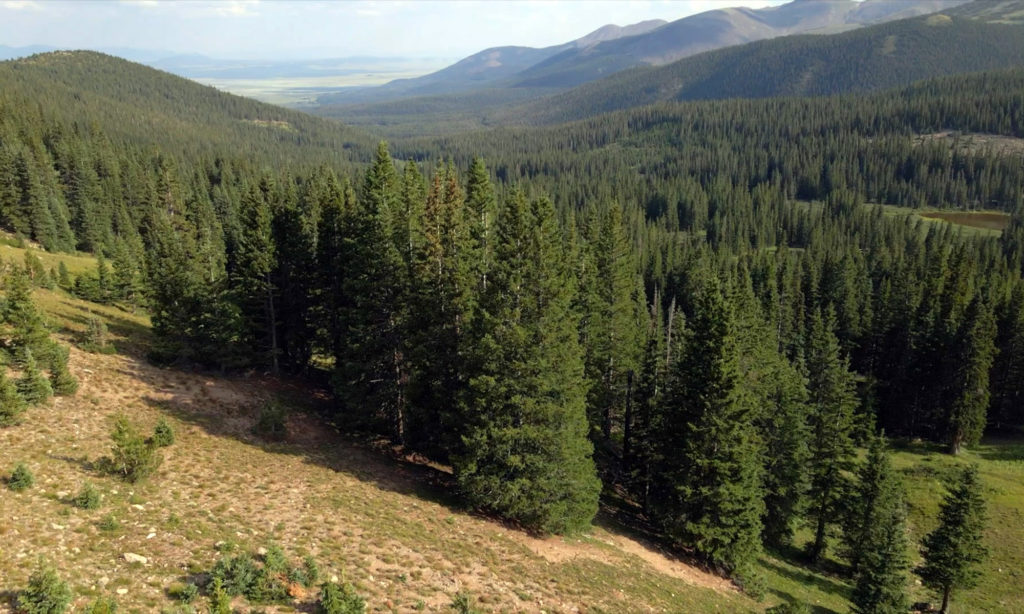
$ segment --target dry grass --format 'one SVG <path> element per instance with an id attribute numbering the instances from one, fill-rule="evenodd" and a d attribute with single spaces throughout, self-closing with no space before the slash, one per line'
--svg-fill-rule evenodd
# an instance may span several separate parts
<path id="1" fill-rule="evenodd" d="M 341 436 L 307 412 L 295 411 L 289 418 L 289 441 L 267 446 L 249 433 L 260 402 L 273 396 L 294 403 L 301 388 L 257 375 L 231 379 L 157 368 L 133 354 L 95 355 L 72 349 L 70 367 L 82 384 L 77 395 L 31 410 L 21 426 L 0 430 L 0 472 L 24 460 L 36 475 L 37 485 L 25 493 L 0 492 L 0 594 L 23 587 L 38 556 L 52 561 L 73 587 L 79 608 L 99 594 L 115 595 L 125 611 L 155 611 L 174 606 L 164 591 L 172 583 L 213 565 L 220 541 L 254 549 L 273 540 L 296 558 L 308 553 L 318 558 L 326 574 L 353 580 L 374 611 L 445 611 L 457 591 L 470 591 L 486 612 L 754 611 L 761 608 L 720 579 L 662 555 L 661 551 L 607 527 L 580 539 L 536 539 L 487 518 L 460 510 L 447 495 L 444 471 L 406 461 L 373 443 Z M 98 472 L 95 462 L 109 452 L 110 421 L 120 411 L 150 430 L 160 417 L 168 417 L 178 436 L 157 476 L 135 487 Z M 37 298 L 66 336 L 81 328 L 90 309 L 108 319 L 118 347 L 144 345 L 145 319 L 113 308 L 99 308 L 54 292 L 38 291 Z M 88 480 L 104 495 L 100 510 L 77 509 L 67 501 Z M 121 523 L 116 531 L 102 531 L 99 521 L 110 514 Z M 125 563 L 126 551 L 146 556 L 147 565 Z M 308 407 L 324 401 L 306 393 Z M 0 597 L 0 613 L 11 607 Z"/>

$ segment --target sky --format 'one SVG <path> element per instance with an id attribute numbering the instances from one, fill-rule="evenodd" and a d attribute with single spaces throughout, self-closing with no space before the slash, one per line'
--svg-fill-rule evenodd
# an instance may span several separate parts
<path id="1" fill-rule="evenodd" d="M 733 6 L 761 7 L 780 4 L 783 0 L 476 0 L 441 1 L 431 0 L 344 0 L 322 1 L 279 0 L 0 0 L 0 45 L 15 46 L 45 45 L 71 49 L 131 48 L 232 59 L 303 59 L 360 56 L 456 59 L 488 47 L 512 44 L 539 47 L 567 42 L 609 23 L 624 25 L 657 18 L 669 21 L 712 9 Z"/>

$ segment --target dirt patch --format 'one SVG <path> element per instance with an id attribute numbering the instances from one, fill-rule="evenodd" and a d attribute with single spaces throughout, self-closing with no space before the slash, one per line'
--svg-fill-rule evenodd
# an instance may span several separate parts
<path id="1" fill-rule="evenodd" d="M 935 133 L 914 136 L 914 144 L 919 145 L 933 143 L 945 143 L 958 152 L 975 154 L 985 152 L 991 152 L 996 155 L 1009 156 L 1024 156 L 1024 138 L 990 134 L 976 133 L 966 133 L 951 131 L 944 131 Z"/>

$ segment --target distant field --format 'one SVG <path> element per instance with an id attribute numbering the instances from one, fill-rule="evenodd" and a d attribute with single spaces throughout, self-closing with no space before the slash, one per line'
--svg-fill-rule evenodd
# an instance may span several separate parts
<path id="1" fill-rule="evenodd" d="M 1011 221 L 1008 213 L 997 211 L 972 211 L 968 212 L 950 210 L 918 209 L 888 205 L 882 205 L 885 214 L 892 216 L 909 216 L 932 223 L 948 222 L 954 225 L 963 233 L 972 234 L 980 236 L 991 236 L 998 237 Z M 877 206 L 873 204 L 869 206 Z"/>
<path id="2" fill-rule="evenodd" d="M 420 70 L 406 70 L 404 71 L 370 71 L 358 73 L 311 77 L 232 78 L 193 78 L 198 82 L 230 93 L 255 99 L 266 103 L 298 107 L 314 105 L 316 96 L 348 87 L 380 85 L 396 79 L 416 77 L 430 71 Z"/>
<path id="3" fill-rule="evenodd" d="M 1003 231 L 1008 225 L 1011 217 L 1007 214 L 1002 212 L 955 212 L 937 211 L 935 212 L 924 212 L 920 213 L 921 218 L 943 220 L 958 225 L 997 231 Z"/>

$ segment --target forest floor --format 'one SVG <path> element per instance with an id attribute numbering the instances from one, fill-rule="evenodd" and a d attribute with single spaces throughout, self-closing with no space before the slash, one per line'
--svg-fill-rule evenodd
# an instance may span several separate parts
<path id="1" fill-rule="evenodd" d="M 291 558 L 314 555 L 325 574 L 352 582 L 373 612 L 447 612 L 456 593 L 469 593 L 481 612 L 674 612 L 759 612 L 783 601 L 799 598 L 818 612 L 848 612 L 849 585 L 835 560 L 816 571 L 800 566 L 798 550 L 761 559 L 768 596 L 760 603 L 738 592 L 727 582 L 685 562 L 603 511 L 590 534 L 576 538 L 538 538 L 460 507 L 448 488 L 450 477 L 443 469 L 406 457 L 384 443 L 337 430 L 317 416 L 330 398 L 309 384 L 253 374 L 228 377 L 153 367 L 144 358 L 150 330 L 145 316 L 80 301 L 60 292 L 38 290 L 35 297 L 61 338 L 74 344 L 92 313 L 107 320 L 118 354 L 91 354 L 72 347 L 70 368 L 81 384 L 78 393 L 29 410 L 22 425 L 0 430 L 0 477 L 24 461 L 36 476 L 35 486 L 20 494 L 0 487 L 0 613 L 6 613 L 40 557 L 52 563 L 74 588 L 76 612 L 100 595 L 115 597 L 124 612 L 176 611 L 166 589 L 212 567 L 223 551 L 280 545 Z M 911 491 L 911 533 L 915 541 L 932 528 L 939 499 L 955 465 L 968 461 L 980 463 L 991 507 L 986 542 L 992 552 L 979 588 L 954 598 L 961 612 L 1024 612 L 1024 595 L 1019 589 L 1024 559 L 1024 441 L 991 442 L 955 459 L 925 445 L 907 445 L 893 456 Z M 170 421 L 177 435 L 158 473 L 142 485 L 131 485 L 99 471 L 97 461 L 109 453 L 111 420 L 122 412 L 149 431 L 161 417 Z M 261 404 L 273 398 L 290 408 L 287 440 L 268 445 L 250 432 Z M 104 495 L 98 510 L 76 509 L 68 500 L 88 481 Z M 253 608 L 257 612 L 314 611 L 312 592 L 287 605 Z M 126 552 L 146 557 L 145 564 L 125 561 Z M 239 611 L 251 611 L 243 599 L 234 602 Z M 915 586 L 915 601 L 929 598 Z"/>

